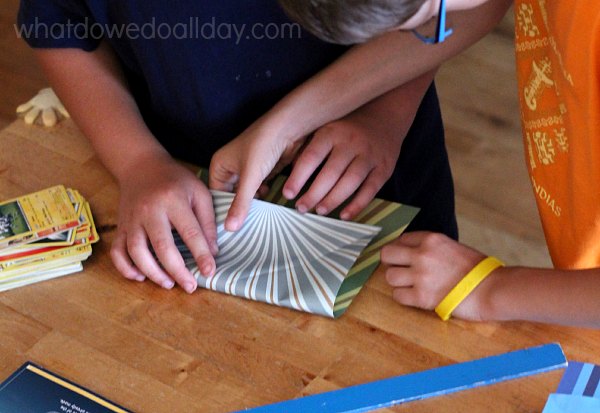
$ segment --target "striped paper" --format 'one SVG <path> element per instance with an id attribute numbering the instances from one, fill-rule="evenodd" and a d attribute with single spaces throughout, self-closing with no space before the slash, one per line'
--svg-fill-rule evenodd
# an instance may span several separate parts
<path id="1" fill-rule="evenodd" d="M 588 363 L 574 362 L 569 362 L 568 368 L 567 368 L 556 392 L 555 393 L 600 398 L 600 392 L 599 388 L 600 378 L 600 366 Z"/>
<path id="2" fill-rule="evenodd" d="M 232 295 L 329 317 L 339 317 L 344 313 L 379 264 L 379 250 L 386 244 L 396 238 L 402 233 L 418 212 L 416 208 L 376 199 L 352 222 L 310 214 L 300 214 L 292 208 L 293 202 L 284 198 L 280 192 L 286 178 L 280 177 L 272 183 L 271 190 L 264 201 L 254 199 L 247 219 L 242 229 L 234 234 L 224 230 L 224 220 L 235 195 L 212 190 L 216 216 L 219 254 L 216 258 L 217 270 L 215 277 L 205 278 L 199 271 L 193 258 L 179 237 L 175 234 L 176 242 L 190 270 L 196 277 L 200 287 Z"/>
<path id="3" fill-rule="evenodd" d="M 600 393 L 599 389 L 600 375 L 600 366 L 589 363 L 574 362 L 570 361 L 556 392 L 550 395 L 544 408 L 543 413 L 583 413 L 600 412 Z"/>

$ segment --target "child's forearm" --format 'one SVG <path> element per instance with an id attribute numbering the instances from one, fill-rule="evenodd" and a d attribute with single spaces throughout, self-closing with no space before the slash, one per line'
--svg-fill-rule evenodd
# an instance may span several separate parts
<path id="1" fill-rule="evenodd" d="M 502 18 L 512 1 L 508 0 L 490 0 L 485 4 L 475 9 L 449 14 L 449 25 L 454 28 L 454 34 L 441 44 L 433 46 L 424 44 L 409 32 L 387 34 L 381 37 L 352 49 L 337 61 L 295 90 L 280 102 L 261 120 L 270 126 L 268 130 L 277 133 L 283 139 L 294 140 L 305 136 L 326 123 L 342 117 L 375 98 L 436 68 L 442 63 L 475 43 L 491 30 Z"/>
<path id="2" fill-rule="evenodd" d="M 96 51 L 89 53 L 75 49 L 60 49 L 38 50 L 37 55 L 46 74 L 55 90 L 78 125 L 91 142 L 102 162 L 117 179 L 122 180 L 132 166 L 146 160 L 167 158 L 168 154 L 153 136 L 146 126 L 140 114 L 136 103 L 128 89 L 123 75 L 112 50 L 107 44 L 102 44 Z"/>
<path id="3" fill-rule="evenodd" d="M 520 267 L 508 267 L 496 270 L 481 286 L 481 313 L 483 319 L 500 321 L 507 320 L 522 320 L 600 328 L 600 269 L 566 271 L 568 270 L 537 269 Z"/>
<path id="4" fill-rule="evenodd" d="M 402 85 L 378 97 L 362 106 L 348 116 L 350 119 L 354 118 L 358 119 L 361 123 L 371 123 L 377 127 L 373 129 L 383 129 L 389 133 L 406 135 L 412 124 L 424 96 L 434 79 L 436 70 L 432 70 L 407 83 Z"/>

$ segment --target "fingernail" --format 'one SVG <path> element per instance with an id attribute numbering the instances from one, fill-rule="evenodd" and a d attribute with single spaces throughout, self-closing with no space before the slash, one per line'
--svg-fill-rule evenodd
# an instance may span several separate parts
<path id="1" fill-rule="evenodd" d="M 239 219 L 236 217 L 230 217 L 232 218 L 228 218 L 226 222 L 225 229 L 230 232 L 234 232 L 238 230 L 239 228 Z"/>
<path id="2" fill-rule="evenodd" d="M 289 200 L 293 199 L 295 195 L 293 191 L 288 189 L 284 189 L 282 192 L 285 198 Z"/>
<path id="3" fill-rule="evenodd" d="M 304 214 L 308 212 L 308 208 L 305 205 L 301 204 L 299 205 L 297 205 L 297 211 L 302 214 Z"/>
<path id="4" fill-rule="evenodd" d="M 142 275 L 137 275 L 135 278 L 136 281 L 141 282 L 145 281 L 146 277 Z"/>
<path id="5" fill-rule="evenodd" d="M 192 294 L 196 289 L 197 288 L 197 284 L 192 282 L 189 282 L 184 284 L 184 289 L 188 294 Z"/>
<path id="6" fill-rule="evenodd" d="M 212 275 L 213 267 L 211 264 L 204 264 L 201 269 L 202 275 L 205 276 L 210 276 Z"/>
<path id="7" fill-rule="evenodd" d="M 326 215 L 328 211 L 327 210 L 325 207 L 319 206 L 316 210 L 317 214 L 322 215 Z"/>
<path id="8" fill-rule="evenodd" d="M 217 255 L 219 252 L 219 247 L 217 242 L 215 241 L 214 240 L 211 244 L 211 248 L 213 255 Z"/>
<path id="9" fill-rule="evenodd" d="M 174 283 L 172 280 L 167 280 L 163 282 L 162 285 L 163 288 L 169 290 L 173 288 L 175 284 Z"/>
<path id="10" fill-rule="evenodd" d="M 344 212 L 340 214 L 340 218 L 343 220 L 349 220 L 350 218 L 350 214 L 346 212 Z"/>

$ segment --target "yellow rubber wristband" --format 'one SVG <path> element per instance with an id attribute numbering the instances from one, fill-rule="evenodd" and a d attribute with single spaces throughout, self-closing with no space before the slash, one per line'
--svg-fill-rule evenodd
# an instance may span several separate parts
<path id="1" fill-rule="evenodd" d="M 499 267 L 504 266 L 504 263 L 494 257 L 491 256 L 484 259 L 471 270 L 448 294 L 439 304 L 434 310 L 442 320 L 446 321 L 450 318 L 452 313 L 485 278 L 490 275 L 493 271 Z"/>

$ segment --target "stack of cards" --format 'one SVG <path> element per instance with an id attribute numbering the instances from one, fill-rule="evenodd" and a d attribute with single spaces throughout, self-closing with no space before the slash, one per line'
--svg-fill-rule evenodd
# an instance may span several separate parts
<path id="1" fill-rule="evenodd" d="M 90 256 L 92 251 L 91 245 L 99 240 L 88 203 L 76 190 L 68 189 L 63 186 L 56 186 L 41 191 L 0 203 L 0 291 L 2 291 L 82 271 L 82 262 Z"/>

